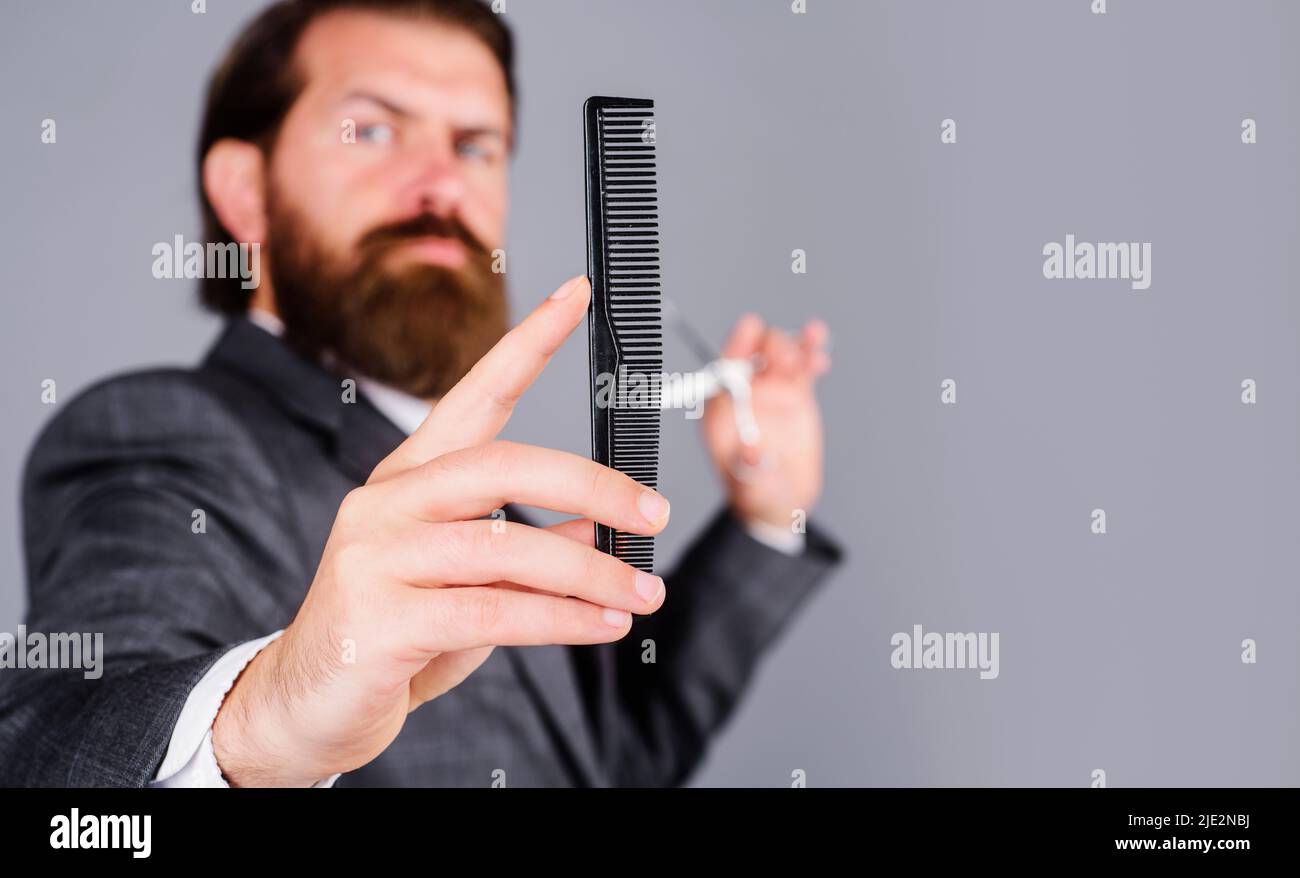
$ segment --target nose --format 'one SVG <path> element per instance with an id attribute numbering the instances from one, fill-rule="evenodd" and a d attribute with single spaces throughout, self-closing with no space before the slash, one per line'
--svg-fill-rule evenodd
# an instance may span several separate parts
<path id="1" fill-rule="evenodd" d="M 445 217 L 455 214 L 466 196 L 466 183 L 453 151 L 439 149 L 431 154 L 427 154 L 420 159 L 404 197 L 405 207 L 412 212 L 426 212 Z"/>

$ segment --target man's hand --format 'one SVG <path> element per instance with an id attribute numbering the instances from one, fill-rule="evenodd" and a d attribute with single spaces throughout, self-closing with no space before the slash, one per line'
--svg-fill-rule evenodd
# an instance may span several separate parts
<path id="1" fill-rule="evenodd" d="M 232 785 L 309 785 L 333 774 L 359 768 L 383 752 L 401 730 L 409 711 L 457 686 L 486 659 L 495 645 L 592 644 L 618 640 L 630 630 L 631 615 L 657 611 L 664 599 L 663 582 L 593 548 L 593 521 L 632 533 L 657 534 L 668 521 L 668 503 L 627 476 L 574 454 L 495 440 L 516 403 L 585 314 L 591 287 L 581 276 L 567 283 L 508 334 L 439 402 L 422 426 L 377 467 L 365 485 L 350 492 L 340 507 L 313 583 L 294 621 L 250 663 L 227 696 L 214 725 L 213 746 L 224 775 Z M 580 516 L 547 530 L 482 517 L 512 501 Z"/>
<path id="2" fill-rule="evenodd" d="M 752 408 L 761 436 L 758 446 L 743 445 L 736 427 L 731 396 L 722 393 L 707 403 L 702 425 L 710 453 L 726 484 L 733 510 L 743 520 L 790 528 L 795 510 L 809 511 L 819 497 L 822 486 L 823 439 L 820 413 L 814 391 L 815 379 L 829 370 L 828 329 L 821 321 L 809 321 L 797 341 L 778 329 L 766 328 L 759 317 L 748 314 L 739 321 L 721 354 L 727 359 L 759 358 L 761 366 L 752 379 Z"/>

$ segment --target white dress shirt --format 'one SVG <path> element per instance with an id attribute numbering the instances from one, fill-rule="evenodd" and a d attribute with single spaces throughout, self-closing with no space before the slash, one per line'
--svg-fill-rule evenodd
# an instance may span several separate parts
<path id="1" fill-rule="evenodd" d="M 165 757 L 150 787 L 228 787 L 217 762 L 212 744 L 212 728 L 225 696 L 243 670 L 264 647 L 283 633 L 283 628 L 260 638 L 239 644 L 227 651 L 206 673 L 191 691 L 179 716 Z M 432 407 L 430 403 L 365 378 L 357 378 L 358 387 L 371 403 L 408 436 L 425 420 Z M 805 535 L 783 527 L 752 521 L 745 524 L 747 530 L 757 540 L 785 554 L 801 554 L 804 548 Z M 250 309 L 247 316 L 251 322 L 274 335 L 283 335 L 283 324 L 276 316 L 258 309 Z M 317 788 L 331 787 L 341 774 L 335 774 L 314 784 Z"/>

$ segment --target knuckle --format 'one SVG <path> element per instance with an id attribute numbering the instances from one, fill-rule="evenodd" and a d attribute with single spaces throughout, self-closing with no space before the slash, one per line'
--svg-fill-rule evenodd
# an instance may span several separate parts
<path id="1" fill-rule="evenodd" d="M 337 515 L 338 519 L 349 523 L 361 520 L 364 516 L 364 509 L 368 505 L 367 500 L 369 495 L 364 486 L 360 486 L 349 490 L 340 503 Z"/>
<path id="2" fill-rule="evenodd" d="M 509 522 L 477 519 L 469 521 L 453 522 L 438 526 L 437 536 L 426 543 L 427 563 L 430 570 L 436 571 L 439 577 L 454 582 L 458 574 L 481 569 L 487 560 L 501 557 L 509 550 L 514 525 Z"/>
<path id="3" fill-rule="evenodd" d="M 484 384 L 484 393 L 491 405 L 495 408 L 507 414 L 513 411 L 522 395 L 520 391 L 500 388 L 488 384 Z"/>
<path id="4" fill-rule="evenodd" d="M 474 601 L 474 620 L 482 631 L 494 631 L 500 626 L 504 619 L 505 609 L 502 590 L 497 588 L 484 588 L 479 592 Z"/>
<path id="5" fill-rule="evenodd" d="M 341 622 L 353 627 L 369 616 L 378 591 L 375 566 L 371 553 L 361 544 L 351 543 L 341 547 L 333 553 L 332 564 L 335 584 L 334 615 Z"/>
<path id="6" fill-rule="evenodd" d="M 579 604 L 577 600 L 567 597 L 559 597 L 544 602 L 541 616 L 546 631 L 550 637 L 559 640 L 565 639 L 568 634 L 574 630 L 581 627 L 577 619 Z"/>
<path id="7" fill-rule="evenodd" d="M 581 566 L 578 570 L 578 580 L 576 584 L 583 594 L 600 594 L 604 593 L 603 582 L 607 555 L 597 549 L 586 549 L 582 555 Z"/>
<path id="8" fill-rule="evenodd" d="M 603 495 L 607 481 L 607 468 L 598 464 L 593 464 L 590 468 L 590 473 L 588 489 L 588 495 L 589 505 L 595 509 Z"/>
<path id="9" fill-rule="evenodd" d="M 474 451 L 470 449 L 459 449 L 443 453 L 422 465 L 420 469 L 426 481 L 435 483 L 448 476 L 463 471 L 469 467 Z"/>
<path id="10" fill-rule="evenodd" d="M 370 560 L 369 553 L 364 544 L 354 541 L 349 541 L 339 546 L 333 553 L 332 565 L 340 583 L 346 586 L 350 586 L 359 581 L 364 581 L 370 566 Z"/>
<path id="11" fill-rule="evenodd" d="M 590 591 L 597 589 L 601 583 L 601 575 L 603 568 L 603 561 L 606 556 L 594 547 L 584 551 L 580 575 L 580 582 Z"/>
<path id="12" fill-rule="evenodd" d="M 466 550 L 473 555 L 480 558 L 490 558 L 501 554 L 506 549 L 508 542 L 510 523 L 505 521 L 476 520 L 462 523 L 460 529 Z"/>
<path id="13" fill-rule="evenodd" d="M 437 590 L 424 605 L 423 624 L 429 633 L 431 644 L 443 644 L 458 627 L 463 627 L 460 621 L 462 612 L 463 600 L 456 595 L 454 590 Z"/>
<path id="14" fill-rule="evenodd" d="M 437 526 L 434 537 L 425 543 L 430 568 L 448 572 L 453 571 L 464 564 L 472 552 L 471 537 L 466 531 L 461 521 Z"/>
<path id="15" fill-rule="evenodd" d="M 484 468 L 489 470 L 505 479 L 510 479 L 518 453 L 517 448 L 513 443 L 501 440 L 493 440 L 480 447 L 480 463 Z"/>
<path id="16" fill-rule="evenodd" d="M 507 465 L 503 459 L 507 452 L 501 447 L 504 443 L 493 441 L 465 447 L 442 455 L 429 463 L 428 468 L 430 479 L 437 480 L 448 476 L 459 475 L 477 478 L 496 471 Z"/>

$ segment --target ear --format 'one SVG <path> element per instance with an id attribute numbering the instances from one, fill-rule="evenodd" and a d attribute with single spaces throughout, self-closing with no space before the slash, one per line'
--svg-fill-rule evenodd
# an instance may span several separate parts
<path id="1" fill-rule="evenodd" d="M 219 220 L 239 243 L 264 243 L 266 227 L 264 163 L 261 149 L 252 143 L 226 137 L 212 145 L 204 158 L 202 172 L 204 190 Z"/>

